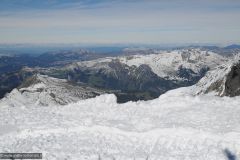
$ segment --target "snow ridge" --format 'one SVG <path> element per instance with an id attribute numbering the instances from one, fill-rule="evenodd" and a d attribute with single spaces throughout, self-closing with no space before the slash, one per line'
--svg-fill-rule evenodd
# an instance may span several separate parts
<path id="1" fill-rule="evenodd" d="M 38 74 L 30 78 L 23 84 L 20 87 L 13 90 L 0 101 L 0 105 L 9 104 L 13 106 L 27 106 L 35 104 L 33 105 L 49 106 L 58 104 L 62 105 L 67 104 L 72 102 L 76 102 L 79 100 L 94 97 L 103 93 L 102 91 L 88 87 L 82 86 L 77 86 L 70 84 L 67 80 L 50 77 L 43 75 Z"/>

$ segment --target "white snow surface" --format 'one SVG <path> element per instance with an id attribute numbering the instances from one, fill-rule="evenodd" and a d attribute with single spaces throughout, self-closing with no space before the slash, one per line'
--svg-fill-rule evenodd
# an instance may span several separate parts
<path id="1" fill-rule="evenodd" d="M 117 104 L 115 96 L 111 94 L 107 95 L 102 95 L 95 98 L 80 101 L 63 106 L 54 105 L 45 107 L 41 106 L 18 106 L 12 107 L 6 104 L 0 106 L 0 152 L 39 152 L 43 153 L 43 159 L 50 160 L 93 160 L 102 159 L 131 160 L 136 159 L 147 160 L 223 160 L 227 159 L 223 151 L 227 149 L 238 157 L 240 157 L 240 97 L 219 97 L 211 95 L 203 95 L 193 96 L 190 87 L 170 91 L 154 100 L 147 101 L 129 102 L 122 104 Z"/>

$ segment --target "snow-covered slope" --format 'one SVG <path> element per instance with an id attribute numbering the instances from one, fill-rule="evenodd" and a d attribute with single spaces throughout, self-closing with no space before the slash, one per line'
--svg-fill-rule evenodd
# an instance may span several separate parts
<path id="1" fill-rule="evenodd" d="M 177 72 L 180 66 L 184 68 L 192 69 L 191 70 L 196 73 L 199 73 L 202 68 L 205 67 L 209 67 L 210 69 L 224 62 L 226 62 L 226 58 L 212 52 L 204 51 L 199 50 L 201 49 L 190 49 L 188 50 L 177 50 L 169 52 L 164 52 L 159 54 L 141 55 L 137 55 L 129 57 L 121 57 L 120 60 L 121 62 L 125 63 L 130 66 L 134 65 L 138 66 L 142 64 L 148 64 L 152 69 L 154 73 L 161 77 L 167 77 L 171 79 L 177 79 L 181 77 L 178 77 Z"/>
<path id="2" fill-rule="evenodd" d="M 219 66 L 215 69 L 207 73 L 207 75 L 200 80 L 196 85 L 192 87 L 194 91 L 195 89 L 196 94 L 200 94 L 211 93 L 215 95 L 224 96 L 239 96 L 240 94 L 240 63 L 239 58 L 233 62 L 225 64 L 223 64 Z"/>
<path id="3" fill-rule="evenodd" d="M 62 160 L 66 159 L 79 160 L 111 159 L 122 160 L 142 159 L 157 160 L 162 159 L 181 160 L 185 159 L 204 160 L 227 160 L 225 151 L 230 152 L 240 158 L 240 97 L 228 98 L 230 97 L 219 97 L 208 95 L 192 96 L 188 88 L 182 88 L 180 89 L 171 91 L 161 96 L 157 99 L 149 101 L 130 102 L 123 104 L 117 104 L 115 95 L 104 95 L 91 99 L 84 100 L 64 106 L 38 107 L 36 106 L 28 107 L 1 105 L 0 110 L 0 148 L 1 152 L 39 152 L 43 153 L 43 159 L 54 160 Z"/>
<path id="4" fill-rule="evenodd" d="M 107 69 L 111 69 L 108 65 L 109 62 L 116 61 L 126 64 L 130 66 L 136 65 L 137 67 L 143 64 L 148 65 L 152 70 L 156 74 L 160 77 L 172 80 L 187 80 L 187 77 L 181 76 L 185 73 L 180 73 L 182 68 L 186 69 L 191 71 L 192 76 L 199 76 L 204 70 L 208 69 L 212 69 L 217 66 L 228 61 L 226 57 L 219 55 L 210 51 L 205 51 L 198 49 L 184 49 L 180 50 L 176 50 L 167 52 L 168 51 L 164 51 L 154 52 L 157 54 L 140 55 L 136 55 L 116 57 L 111 57 L 94 60 L 75 63 L 66 67 L 69 69 L 79 68 L 84 67 L 82 68 L 98 69 L 102 68 Z"/>
<path id="5" fill-rule="evenodd" d="M 30 78 L 26 81 L 18 88 L 17 88 L 12 91 L 1 100 L 0 101 L 0 106 L 5 104 L 9 104 L 13 106 L 18 106 L 39 105 L 46 106 L 60 104 L 62 105 L 67 104 L 71 102 L 75 102 L 82 99 L 85 99 L 94 97 L 103 93 L 102 91 L 98 90 L 88 87 L 80 86 L 76 86 L 69 83 L 66 80 L 49 77 L 45 75 L 43 75 L 37 74 Z"/>

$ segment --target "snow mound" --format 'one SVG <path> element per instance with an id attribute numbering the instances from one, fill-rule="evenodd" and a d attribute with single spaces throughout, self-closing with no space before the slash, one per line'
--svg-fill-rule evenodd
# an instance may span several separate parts
<path id="1" fill-rule="evenodd" d="M 122 104 L 117 104 L 115 95 L 104 95 L 63 106 L 54 105 L 50 107 L 40 107 L 36 106 L 28 107 L 11 107 L 7 105 L 0 107 L 0 148 L 1 152 L 42 152 L 45 160 L 83 159 L 89 160 L 102 159 L 130 160 L 134 159 L 151 160 L 157 159 L 178 160 L 188 159 L 203 160 L 226 160 L 225 152 L 228 151 L 240 158 L 240 97 L 220 97 L 209 95 L 202 95 L 194 96 L 189 92 L 189 88 L 182 88 L 167 92 L 155 100 L 147 101 L 130 102 Z"/>

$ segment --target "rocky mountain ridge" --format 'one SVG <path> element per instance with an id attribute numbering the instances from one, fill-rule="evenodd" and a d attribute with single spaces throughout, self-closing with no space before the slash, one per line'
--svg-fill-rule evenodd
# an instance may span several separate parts
<path id="1" fill-rule="evenodd" d="M 17 88 L 16 88 L 8 94 L 0 101 L 0 105 L 3 105 L 7 103 L 13 106 L 39 105 L 40 106 L 59 105 L 63 105 L 78 101 L 83 99 L 92 98 L 99 95 L 104 93 L 104 91 L 99 90 L 86 86 L 75 85 L 70 83 L 63 79 L 59 79 L 50 77 L 45 75 L 36 74 L 31 77 L 27 79 Z"/>

